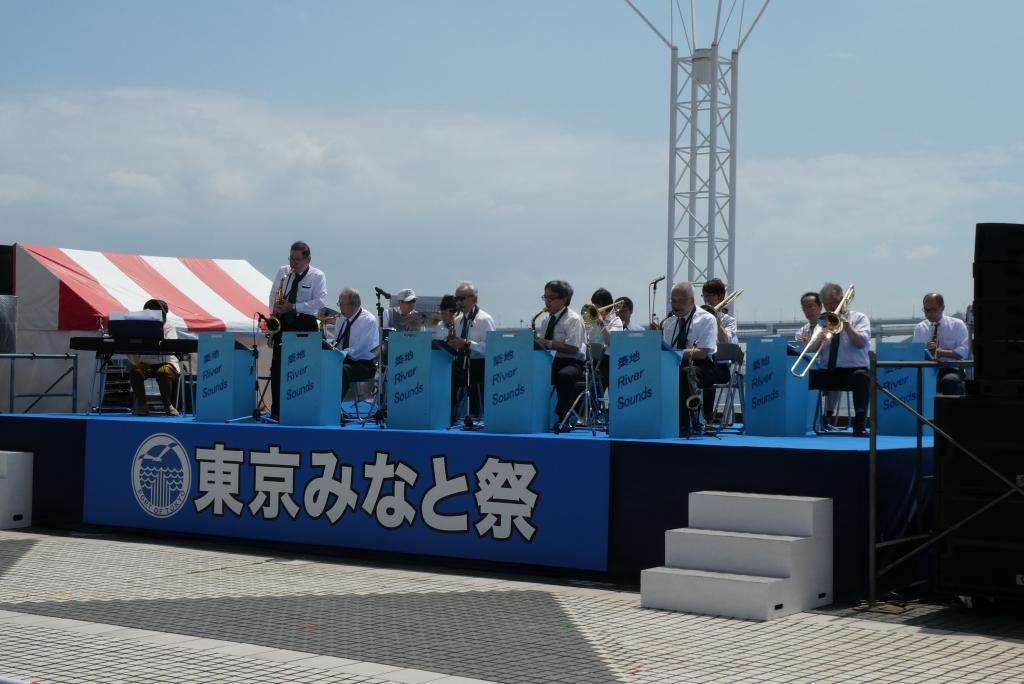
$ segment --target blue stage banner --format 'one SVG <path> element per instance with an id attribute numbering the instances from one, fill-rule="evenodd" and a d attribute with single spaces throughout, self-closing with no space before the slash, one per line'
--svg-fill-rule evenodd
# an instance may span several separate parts
<path id="1" fill-rule="evenodd" d="M 195 416 L 200 421 L 226 421 L 251 415 L 255 404 L 255 379 L 252 372 L 252 357 L 250 351 L 235 349 L 235 339 L 233 333 L 211 332 L 198 335 L 198 366 L 196 376 L 196 397 Z"/>
<path id="2" fill-rule="evenodd" d="M 89 524 L 531 564 L 602 571 L 607 568 L 610 442 L 603 439 L 560 439 L 552 436 L 506 437 L 497 435 L 291 427 L 245 424 L 225 425 L 147 420 L 106 420 L 90 422 L 87 426 L 83 518 Z"/>
<path id="3" fill-rule="evenodd" d="M 879 391 L 877 398 L 878 422 L 878 434 L 897 435 L 916 435 L 918 421 L 915 416 L 902 407 L 890 397 Z M 917 368 L 878 368 L 877 373 L 877 383 L 897 396 L 902 401 L 917 410 Z M 927 360 L 924 343 L 906 342 L 879 342 L 876 349 L 876 357 L 878 361 L 918 361 Z M 935 370 L 931 368 L 922 368 L 922 414 L 929 419 L 933 418 L 935 390 Z M 924 426 L 922 435 L 932 435 L 931 428 Z"/>
<path id="4" fill-rule="evenodd" d="M 746 342 L 746 377 L 744 417 L 744 429 L 747 434 L 766 436 L 803 436 L 807 430 L 808 404 L 818 394 L 808 392 L 808 378 L 796 378 L 790 370 L 795 357 L 787 356 L 787 340 L 779 336 L 748 338 Z"/>

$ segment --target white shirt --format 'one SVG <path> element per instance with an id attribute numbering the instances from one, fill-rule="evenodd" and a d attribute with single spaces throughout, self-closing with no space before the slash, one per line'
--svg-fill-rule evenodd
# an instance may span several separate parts
<path id="1" fill-rule="evenodd" d="M 445 341 L 448 339 L 449 331 L 447 326 L 444 321 L 440 321 L 433 327 L 433 340 L 441 341 Z"/>
<path id="2" fill-rule="evenodd" d="M 170 364 L 180 373 L 180 365 L 177 357 L 172 354 L 146 354 L 142 355 L 132 354 L 128 354 L 127 358 L 132 365 L 137 365 L 140 363 L 145 363 L 149 365 L 159 365 L 167 363 Z M 174 325 L 171 321 L 164 321 L 163 326 L 163 339 L 178 339 L 177 331 Z"/>
<path id="3" fill-rule="evenodd" d="M 727 337 L 726 342 L 732 344 L 738 344 L 737 323 L 736 319 L 727 313 L 721 311 L 718 316 L 721 326 L 726 332 Z"/>
<path id="4" fill-rule="evenodd" d="M 864 313 L 849 311 L 848 320 L 844 322 L 844 328 L 840 333 L 840 340 L 836 368 L 863 367 L 869 367 L 870 333 L 870 321 Z M 827 368 L 831 341 L 823 342 L 818 360 L 820 368 Z M 864 345 L 858 348 L 851 342 L 845 329 L 849 325 L 864 341 Z"/>
<path id="5" fill-rule="evenodd" d="M 567 307 L 554 314 L 556 321 L 553 333 L 553 341 L 563 343 L 577 348 L 577 352 L 573 354 L 557 351 L 554 357 L 583 361 L 586 357 L 584 346 L 586 342 L 586 335 L 585 326 L 580 315 L 571 309 Z M 547 313 L 540 318 L 536 327 L 538 337 L 544 338 L 547 328 L 548 321 L 553 314 Z"/>
<path id="6" fill-rule="evenodd" d="M 341 341 L 347 326 L 351 324 L 351 331 L 349 335 L 349 345 L 343 349 L 347 352 L 346 360 L 360 361 L 375 360 L 377 356 L 376 350 L 379 345 L 379 333 L 376 317 L 365 308 L 361 308 L 350 320 L 340 316 L 336 324 L 335 344 L 340 348 Z"/>
<path id="7" fill-rule="evenodd" d="M 717 322 L 715 316 L 697 306 L 694 311 L 688 332 L 684 330 L 680 333 L 686 333 L 685 349 L 689 349 L 695 346 L 703 350 L 709 355 L 713 355 L 717 350 Z M 681 318 L 674 315 L 664 322 L 662 333 L 664 342 L 674 348 L 673 343 L 676 339 L 677 327 L 685 326 L 685 317 Z"/>
<path id="8" fill-rule="evenodd" d="M 322 308 L 326 307 L 327 297 L 326 279 L 323 272 L 309 265 L 305 275 L 299 283 L 296 295 L 295 310 L 298 313 L 315 316 Z M 272 312 L 276 297 L 282 280 L 284 280 L 284 286 L 280 296 L 287 302 L 293 280 L 296 276 L 288 266 L 283 266 L 279 270 L 274 280 L 269 297 L 269 310 Z"/>
<path id="9" fill-rule="evenodd" d="M 609 345 L 609 339 L 606 334 L 624 329 L 621 319 L 612 310 L 608 310 L 604 318 L 604 325 L 597 321 L 588 326 L 588 336 L 591 343 L 599 343 L 606 347 Z"/>
<path id="10" fill-rule="evenodd" d="M 496 329 L 493 318 L 479 307 L 475 307 L 475 315 L 471 315 L 468 324 L 467 334 L 464 338 L 469 340 L 470 358 L 483 358 L 486 348 L 486 336 L 488 332 Z M 461 312 L 456 315 L 455 322 L 455 335 L 463 338 L 463 322 L 465 315 Z"/>
<path id="11" fill-rule="evenodd" d="M 629 324 L 625 326 L 624 330 L 631 331 L 642 331 L 645 329 L 642 325 L 635 322 L 632 319 Z"/>
<path id="12" fill-rule="evenodd" d="M 938 323 L 938 347 L 953 351 L 959 359 L 967 359 L 970 355 L 968 343 L 968 330 L 964 321 L 944 314 Z M 915 327 L 912 340 L 914 342 L 926 343 L 932 340 L 933 332 L 935 324 L 925 319 Z M 943 356 L 943 360 L 951 357 Z"/>

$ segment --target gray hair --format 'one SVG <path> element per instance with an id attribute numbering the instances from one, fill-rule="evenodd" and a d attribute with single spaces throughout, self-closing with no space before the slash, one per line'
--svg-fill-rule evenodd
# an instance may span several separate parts
<path id="1" fill-rule="evenodd" d="M 689 282 L 683 281 L 673 285 L 672 292 L 679 290 L 686 290 L 691 298 L 695 301 L 695 291 L 693 285 Z"/>
<path id="2" fill-rule="evenodd" d="M 826 282 L 822 287 L 819 294 L 822 299 L 830 297 L 838 299 L 842 298 L 844 294 L 843 288 L 839 284 L 831 282 Z"/>
<path id="3" fill-rule="evenodd" d="M 360 293 L 357 289 L 351 288 L 345 288 L 341 291 L 340 296 L 347 296 L 352 304 L 358 307 L 361 307 L 361 297 Z"/>
<path id="4" fill-rule="evenodd" d="M 469 281 L 460 281 L 456 286 L 455 291 L 457 291 L 460 289 L 468 289 L 474 297 L 478 296 L 478 291 L 476 287 L 473 282 Z"/>

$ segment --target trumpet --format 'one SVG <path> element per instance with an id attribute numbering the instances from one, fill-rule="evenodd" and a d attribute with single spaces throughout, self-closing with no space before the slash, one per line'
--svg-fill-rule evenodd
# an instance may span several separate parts
<path id="1" fill-rule="evenodd" d="M 844 326 L 843 316 L 847 308 L 854 297 L 854 285 L 851 284 L 840 301 L 834 312 L 826 312 L 819 317 L 818 322 L 810 338 L 791 368 L 791 373 L 797 377 L 805 377 L 819 356 L 822 348 L 832 337 L 841 333 Z"/>
<path id="2" fill-rule="evenodd" d="M 590 303 L 586 304 L 581 308 L 580 313 L 581 317 L 585 325 L 590 325 L 596 321 L 599 317 L 603 317 L 608 310 L 614 311 L 617 315 L 624 303 L 621 299 L 610 304 L 599 308 Z"/>
<path id="3" fill-rule="evenodd" d="M 720 302 L 714 306 L 706 304 L 702 305 L 701 308 L 716 316 L 734 300 L 743 294 L 744 290 L 740 289 L 729 294 Z"/>
<path id="4" fill-rule="evenodd" d="M 530 324 L 530 328 L 535 337 L 537 335 L 536 324 L 537 319 L 542 315 L 548 312 L 546 307 L 544 307 L 532 317 Z"/>

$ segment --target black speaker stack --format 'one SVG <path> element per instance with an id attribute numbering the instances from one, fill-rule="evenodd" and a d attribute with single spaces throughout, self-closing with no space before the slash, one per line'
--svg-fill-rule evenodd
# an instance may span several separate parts
<path id="1" fill-rule="evenodd" d="M 1024 489 L 1024 225 L 987 223 L 976 225 L 974 273 L 973 335 L 974 379 L 967 382 L 967 397 L 936 397 L 935 423 L 983 462 L 979 463 L 936 433 L 935 441 L 935 469 L 937 530 L 953 529 L 939 547 L 937 589 L 952 594 L 1024 602 L 1024 494 L 1012 489 L 1011 482 Z M 970 514 L 983 511 L 965 523 Z"/>

